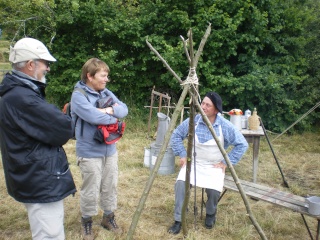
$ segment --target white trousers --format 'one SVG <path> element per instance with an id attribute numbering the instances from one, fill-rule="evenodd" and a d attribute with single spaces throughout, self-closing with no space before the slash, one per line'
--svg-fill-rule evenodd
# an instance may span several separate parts
<path id="1" fill-rule="evenodd" d="M 28 213 L 29 222 L 33 240 L 47 240 L 51 239 L 60 240 L 65 240 L 64 225 L 64 211 L 63 200 L 49 203 L 24 203 Z"/>

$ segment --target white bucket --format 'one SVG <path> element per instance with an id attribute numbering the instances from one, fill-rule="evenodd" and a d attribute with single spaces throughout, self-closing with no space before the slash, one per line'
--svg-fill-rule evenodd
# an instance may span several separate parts
<path id="1" fill-rule="evenodd" d="M 241 130 L 242 128 L 242 115 L 231 115 L 230 118 L 230 122 L 234 124 L 237 129 Z"/>
<path id="2" fill-rule="evenodd" d="M 143 163 L 144 167 L 149 167 L 150 165 L 150 148 L 144 148 L 144 165 Z"/>
<path id="3" fill-rule="evenodd" d="M 308 206 L 308 212 L 313 215 L 320 215 L 320 197 L 314 196 L 306 198 L 308 204 L 307 208 Z"/>
<path id="4" fill-rule="evenodd" d="M 175 156 L 171 147 L 167 147 L 163 158 L 160 165 L 158 172 L 158 174 L 162 175 L 166 175 L 173 174 L 175 171 Z M 151 145 L 151 149 L 150 166 L 150 170 L 152 170 L 153 169 L 159 153 L 160 151 L 161 146 L 158 145 L 154 143 L 152 144 Z"/>

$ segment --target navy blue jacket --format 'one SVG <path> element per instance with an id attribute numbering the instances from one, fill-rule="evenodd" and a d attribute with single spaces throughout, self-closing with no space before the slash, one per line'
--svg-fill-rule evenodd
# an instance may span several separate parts
<path id="1" fill-rule="evenodd" d="M 71 118 L 62 113 L 57 107 L 46 102 L 44 94 L 45 84 L 34 80 L 21 72 L 13 71 L 13 74 L 7 73 L 0 85 L 0 142 L 3 166 L 8 193 L 15 199 L 20 202 L 29 203 L 44 203 L 58 201 L 76 192 L 75 186 L 64 149 L 62 147 L 73 135 L 71 124 L 72 122 Z"/>

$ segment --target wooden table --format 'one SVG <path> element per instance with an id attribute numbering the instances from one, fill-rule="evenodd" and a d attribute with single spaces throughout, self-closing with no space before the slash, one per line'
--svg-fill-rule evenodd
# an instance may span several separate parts
<path id="1" fill-rule="evenodd" d="M 242 129 L 241 132 L 244 136 L 246 139 L 248 143 L 252 143 L 253 147 L 253 181 L 255 184 L 257 180 L 258 164 L 258 158 L 259 154 L 260 138 L 260 137 L 265 135 L 264 134 L 262 127 L 261 126 L 256 130 Z"/>
<path id="2" fill-rule="evenodd" d="M 295 195 L 290 192 L 285 192 L 278 189 L 273 188 L 266 186 L 239 179 L 239 183 L 241 184 L 242 188 L 246 195 L 256 200 L 261 200 L 286 208 L 290 209 L 293 211 L 301 214 L 303 221 L 308 231 L 311 240 L 314 239 L 309 226 L 305 218 L 305 215 L 315 218 L 317 222 L 316 240 L 320 240 L 320 215 L 313 215 L 308 212 L 308 208 L 306 206 L 307 203 L 306 198 L 296 195 Z M 219 200 L 222 198 L 228 188 L 229 189 L 235 191 L 239 191 L 238 187 L 231 176 L 226 175 L 224 183 L 224 190 L 221 195 Z"/>

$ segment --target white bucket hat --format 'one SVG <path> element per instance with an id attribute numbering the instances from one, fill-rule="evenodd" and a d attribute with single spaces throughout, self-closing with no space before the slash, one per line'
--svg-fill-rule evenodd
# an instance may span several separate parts
<path id="1" fill-rule="evenodd" d="M 55 62 L 56 60 L 50 53 L 44 44 L 38 40 L 31 38 L 23 38 L 16 42 L 16 43 L 13 48 L 10 45 L 10 50 L 9 61 L 13 63 L 15 63 L 36 59 L 41 59 L 52 62 Z"/>

